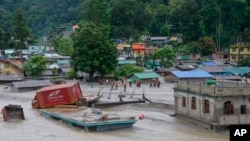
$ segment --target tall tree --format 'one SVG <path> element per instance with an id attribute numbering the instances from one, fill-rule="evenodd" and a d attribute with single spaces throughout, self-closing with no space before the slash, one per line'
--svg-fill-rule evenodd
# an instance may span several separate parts
<path id="1" fill-rule="evenodd" d="M 165 47 L 163 48 L 158 50 L 150 57 L 154 59 L 158 59 L 160 60 L 160 64 L 165 67 L 172 67 L 175 62 L 175 58 L 176 58 L 175 54 L 169 47 Z"/>
<path id="2" fill-rule="evenodd" d="M 200 18 L 200 14 L 197 12 L 195 11 L 199 11 L 199 7 L 195 0 L 170 0 L 169 3 L 168 9 L 169 11 L 169 16 L 168 18 L 176 30 L 177 33 L 179 33 L 183 34 L 184 38 L 184 42 L 186 42 L 197 41 L 199 38 L 201 34 L 200 33 L 199 26 Z"/>
<path id="3" fill-rule="evenodd" d="M 12 33 L 15 41 L 16 39 L 17 43 L 17 49 L 22 49 L 26 47 L 26 42 L 28 38 L 29 37 L 31 36 L 30 29 L 28 26 L 26 18 L 24 15 L 24 14 L 23 10 L 19 9 L 17 9 L 14 14 L 13 20 L 12 23 Z"/>
<path id="4" fill-rule="evenodd" d="M 115 70 L 115 69 L 117 65 L 117 61 L 118 53 L 113 41 L 109 38 L 110 30 L 109 26 L 108 26 L 104 24 L 100 24 L 98 25 L 93 22 L 82 22 L 79 24 L 79 28 L 73 37 L 74 46 L 73 44 L 73 46 L 74 50 L 72 54 L 72 56 L 73 66 L 75 70 L 84 72 L 89 73 L 89 76 L 90 80 L 93 80 L 93 75 L 98 72 L 99 73 L 103 75 L 110 73 Z"/>
<path id="5" fill-rule="evenodd" d="M 91 21 L 95 23 L 96 24 L 110 24 L 110 15 L 108 5 L 106 1 L 104 0 L 85 0 L 81 6 L 80 7 L 81 15 L 82 15 L 84 20 L 87 21 Z"/>
<path id="6" fill-rule="evenodd" d="M 27 76 L 39 76 L 45 71 L 46 67 L 46 59 L 42 56 L 32 56 L 27 62 L 24 66 L 24 70 L 25 70 Z"/>
<path id="7" fill-rule="evenodd" d="M 202 55 L 207 56 L 208 56 L 215 52 L 216 50 L 216 46 L 212 39 L 208 37 L 204 37 L 201 45 L 202 49 Z"/>
<path id="8" fill-rule="evenodd" d="M 62 38 L 58 40 L 60 41 L 59 42 L 57 47 L 56 47 L 59 54 L 64 55 L 71 56 L 71 55 L 73 51 L 73 43 L 72 39 L 68 38 Z"/>

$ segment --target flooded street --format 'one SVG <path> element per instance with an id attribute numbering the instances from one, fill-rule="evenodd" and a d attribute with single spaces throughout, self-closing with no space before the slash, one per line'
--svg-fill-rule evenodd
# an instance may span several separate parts
<path id="1" fill-rule="evenodd" d="M 133 128 L 129 128 L 116 130 L 97 132 L 88 132 L 81 128 L 75 126 L 71 127 L 67 124 L 63 123 L 58 120 L 48 119 L 40 115 L 39 110 L 31 108 L 31 101 L 35 95 L 35 91 L 20 93 L 13 93 L 8 89 L 3 86 L 0 86 L 0 108 L 9 104 L 20 104 L 24 110 L 25 120 L 18 122 L 3 122 L 1 114 L 0 127 L 0 136 L 1 140 L 16 141 L 29 141 L 33 140 L 52 141 L 80 141 L 84 140 L 93 141 L 131 141 L 129 140 L 146 141 L 150 140 L 159 141 L 167 140 L 174 141 L 228 141 L 229 137 L 228 133 L 215 133 L 201 128 L 182 120 L 172 116 L 174 114 L 172 105 L 173 103 L 173 94 L 172 85 L 164 84 L 160 89 L 150 89 L 146 86 L 144 86 L 140 89 L 136 89 L 134 97 L 142 97 L 138 94 L 144 92 L 146 97 L 155 102 L 156 103 L 130 104 L 108 107 L 102 110 L 111 111 L 123 115 L 137 115 L 141 113 L 145 115 L 144 119 L 139 121 L 134 124 Z M 98 85 L 91 88 L 87 85 L 82 85 L 83 93 L 97 93 L 99 89 Z M 103 95 L 102 100 L 107 100 L 107 95 L 109 95 L 110 91 L 109 87 L 104 87 L 101 92 Z M 116 95 L 122 91 L 116 90 L 111 93 L 111 100 L 115 100 L 117 96 Z M 127 95 L 132 94 L 130 93 L 135 90 L 132 88 L 128 88 Z"/>

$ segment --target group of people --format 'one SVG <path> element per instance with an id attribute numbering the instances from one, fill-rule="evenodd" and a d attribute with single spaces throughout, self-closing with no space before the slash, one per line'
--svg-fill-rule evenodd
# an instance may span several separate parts
<path id="1" fill-rule="evenodd" d="M 157 87 L 155 88 L 160 88 L 160 82 L 157 78 L 156 80 L 152 80 L 150 83 L 150 88 Z"/>
<path id="2" fill-rule="evenodd" d="M 127 85 L 127 79 L 119 79 L 121 80 L 116 79 L 111 81 L 108 79 L 105 80 L 99 79 L 99 84 L 103 87 L 104 84 L 108 85 L 111 84 L 111 89 L 113 89 L 117 90 L 119 86 L 122 86 L 124 88 L 124 92 L 126 92 Z M 150 88 L 160 88 L 160 81 L 157 79 L 150 81 Z M 141 83 L 139 80 L 135 82 L 136 87 L 139 88 L 141 87 Z M 132 87 L 132 83 L 134 82 L 130 81 L 128 83 L 129 83 L 129 87 Z"/>

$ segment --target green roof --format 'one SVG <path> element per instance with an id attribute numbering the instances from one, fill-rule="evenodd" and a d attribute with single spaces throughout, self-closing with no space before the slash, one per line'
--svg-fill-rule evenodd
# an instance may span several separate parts
<path id="1" fill-rule="evenodd" d="M 188 55 L 183 55 L 179 57 L 181 58 L 179 59 L 184 60 L 190 60 L 190 56 Z"/>
<path id="2" fill-rule="evenodd" d="M 137 77 L 136 78 L 141 80 L 142 79 L 150 79 L 159 78 L 160 77 L 157 73 L 153 72 L 143 72 L 141 73 L 135 73 L 134 72 L 133 77 Z"/>
<path id="3" fill-rule="evenodd" d="M 68 60 L 57 60 L 57 63 L 60 64 L 70 64 L 70 61 Z"/>
<path id="4" fill-rule="evenodd" d="M 118 63 L 118 65 L 131 64 L 136 64 L 136 61 L 134 60 L 119 60 Z"/>
<path id="5" fill-rule="evenodd" d="M 237 74 L 242 75 L 250 73 L 250 67 L 228 67 L 224 69 L 233 74 Z"/>

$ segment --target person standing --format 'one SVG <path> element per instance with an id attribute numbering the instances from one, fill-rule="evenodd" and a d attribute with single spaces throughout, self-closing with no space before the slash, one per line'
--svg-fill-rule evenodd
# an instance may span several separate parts
<path id="1" fill-rule="evenodd" d="M 123 84 L 124 90 L 124 92 L 126 92 L 127 82 L 127 80 L 124 80 Z"/>

